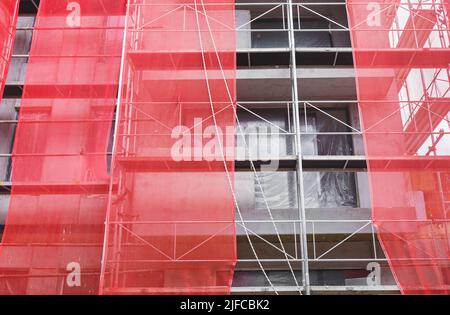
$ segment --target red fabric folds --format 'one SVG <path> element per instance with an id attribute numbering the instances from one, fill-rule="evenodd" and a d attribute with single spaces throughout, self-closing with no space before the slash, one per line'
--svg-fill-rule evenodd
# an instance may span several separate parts
<path id="1" fill-rule="evenodd" d="M 19 4 L 19 0 L 2 0 L 0 3 L 0 101 L 2 97 L 8 72 L 10 60 L 13 48 Z"/>
<path id="2" fill-rule="evenodd" d="M 414 1 L 386 0 L 346 0 L 354 52 L 360 113 L 362 121 L 369 171 L 373 209 L 373 219 L 378 231 L 378 237 L 402 293 L 450 293 L 450 137 L 450 97 L 449 74 L 450 52 L 449 22 L 450 16 L 448 1 L 444 0 Z"/>
<path id="3" fill-rule="evenodd" d="M 132 0 L 129 8 L 122 96 L 114 157 L 113 183 L 118 185 L 116 193 L 110 198 L 105 263 L 101 288 L 103 294 L 229 294 L 236 259 L 234 213 L 233 187 L 234 151 L 236 44 L 234 21 L 234 0 L 180 0 L 154 1 Z"/>
<path id="4" fill-rule="evenodd" d="M 109 178 L 107 170 L 107 151 L 118 86 L 125 8 L 125 2 L 116 0 L 41 0 L 34 31 L 13 153 L 12 180 L 13 185 L 6 225 L 0 250 L 0 294 L 97 294 L 98 290 L 104 234 L 104 223 L 109 190 Z"/>

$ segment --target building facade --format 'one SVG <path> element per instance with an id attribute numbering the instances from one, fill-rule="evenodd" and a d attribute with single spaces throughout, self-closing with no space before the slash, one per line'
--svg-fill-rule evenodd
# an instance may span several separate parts
<path id="1" fill-rule="evenodd" d="M 50 59 L 69 33 L 62 33 L 61 37 L 45 37 L 43 30 L 57 27 L 58 19 L 35 27 L 36 15 L 46 0 L 21 0 L 13 50 L 0 109 L 0 223 L 3 230 L 8 212 L 45 203 L 51 216 L 57 217 L 51 203 L 64 203 L 86 219 L 105 221 L 90 212 L 100 205 L 91 201 L 100 195 L 107 214 L 105 251 L 94 250 L 100 258 L 114 262 L 102 267 L 100 279 L 87 277 L 88 281 L 105 283 L 104 293 L 146 293 L 142 284 L 121 289 L 119 283 L 140 283 L 138 279 L 125 280 L 124 269 L 139 279 L 140 262 L 156 258 L 137 254 L 126 246 L 160 245 L 169 251 L 174 249 L 151 232 L 167 234 L 175 228 L 175 237 L 192 236 L 193 230 L 202 229 L 213 241 L 195 240 L 200 245 L 207 243 L 198 261 L 209 255 L 220 261 L 223 279 L 232 276 L 231 294 L 369 294 L 414 292 L 404 278 L 405 267 L 396 262 L 406 260 L 432 292 L 440 291 L 429 283 L 435 282 L 445 293 L 450 283 L 449 244 L 447 215 L 450 209 L 449 136 L 450 129 L 449 70 L 450 53 L 448 2 L 442 0 L 362 1 L 265 1 L 259 0 L 215 1 L 223 7 L 212 14 L 217 42 L 200 41 L 205 75 L 190 55 L 163 55 L 180 34 L 144 35 L 146 24 L 163 17 L 173 10 L 150 6 L 155 2 L 135 1 L 128 12 L 130 19 L 121 19 L 116 7 L 105 7 L 115 18 L 88 27 L 94 41 L 107 44 L 90 44 L 82 36 L 66 53 L 61 49 L 57 66 Z M 233 146 L 232 161 L 226 158 L 221 163 L 189 167 L 220 173 L 216 179 L 192 177 L 176 176 L 176 168 L 142 160 L 143 147 L 161 146 L 158 156 L 166 154 L 167 142 L 142 139 L 150 128 L 164 138 L 159 127 L 141 127 L 153 120 L 173 121 L 165 113 L 180 111 L 180 124 L 195 130 L 196 118 L 211 115 L 209 104 L 202 111 L 189 109 L 200 75 L 213 78 L 207 92 L 196 93 L 207 103 L 214 103 L 222 114 L 208 123 L 223 127 L 223 143 L 219 140 L 219 147 Z M 40 140 L 22 142 L 23 152 L 17 135 L 19 115 L 42 122 L 55 118 L 41 107 L 53 106 L 53 114 L 61 109 L 56 97 L 79 93 L 63 106 L 76 106 L 79 99 L 96 98 L 88 105 L 100 108 L 95 114 L 76 113 L 71 119 L 84 120 L 77 126 L 93 136 L 104 135 L 104 143 L 91 143 L 91 153 L 108 147 L 103 156 L 80 162 L 79 157 L 61 163 L 53 150 L 45 151 L 47 156 L 56 155 L 45 162 L 28 158 Z M 146 218 L 142 213 L 132 213 L 119 224 L 114 214 L 147 202 L 135 196 L 117 206 L 137 185 L 142 196 L 158 191 L 149 207 L 177 207 L 181 210 L 171 217 Z M 130 121 L 145 121 L 134 129 L 126 127 L 127 111 L 115 110 L 117 94 L 121 105 L 144 104 L 147 97 L 157 98 L 159 104 L 177 103 L 159 112 L 130 111 Z M 107 161 L 104 174 L 87 172 L 82 179 L 74 175 L 70 188 L 57 186 L 48 173 L 77 173 L 77 167 L 95 168 Z M 90 66 L 99 68 L 82 83 L 78 82 L 80 74 L 69 68 L 72 78 L 61 80 L 58 67 L 89 67 L 82 59 L 89 55 L 98 59 Z M 195 1 L 176 12 L 172 20 L 185 23 L 184 34 L 202 15 Z M 396 115 L 402 125 L 398 128 L 392 123 L 384 129 L 369 119 L 374 104 L 395 104 L 376 110 L 380 124 Z M 139 238 L 140 245 L 129 240 L 123 241 L 126 249 L 114 249 L 116 233 L 129 229 Z M 405 222 L 412 222 L 401 231 L 407 245 L 391 245 L 396 229 L 382 225 L 391 219 L 396 228 Z M 190 267 L 173 265 L 172 275 L 153 272 L 145 276 L 160 279 L 161 283 L 176 283 L 177 270 Z M 58 125 L 29 127 L 24 120 L 21 139 L 35 132 L 46 138 L 41 128 L 57 133 Z M 37 287 L 41 276 L 33 276 L 33 267 L 26 268 L 27 255 L 21 262 L 20 273 Z M 30 48 L 33 40 L 36 58 L 50 58 L 30 70 Z M 53 145 L 70 146 L 71 133 L 65 129 Z M 433 254 L 425 256 L 405 250 L 405 246 L 429 248 Z M 164 166 L 171 175 L 148 177 L 133 174 L 157 169 L 164 175 Z M 86 199 L 65 199 L 69 190 L 73 195 L 75 183 Z M 12 180 L 20 165 L 28 166 L 22 180 Z M 64 275 L 52 277 L 59 289 L 65 294 Z M 439 273 L 439 282 L 423 267 L 430 262 Z M 212 46 L 222 64 L 215 64 L 206 53 Z M 207 198 L 190 186 L 199 185 L 216 197 Z M 42 184 L 27 181 L 38 167 Z M 125 222 L 137 217 L 141 219 L 140 228 L 132 228 Z M 235 109 L 218 105 L 235 96 Z M 439 184 L 423 175 L 405 178 L 422 171 L 439 179 Z M 199 198 L 199 202 L 191 204 L 182 189 Z M 90 118 L 110 120 L 93 126 L 88 125 Z M 197 23 L 200 32 L 206 32 L 207 19 Z M 186 81 L 184 86 L 170 86 L 170 80 Z M 190 119 L 182 122 L 183 101 Z M 222 74 L 228 93 L 216 82 Z M 119 143 L 135 149 L 122 154 Z M 209 228 L 195 224 L 203 215 Z M 121 188 L 121 178 L 136 176 Z M 116 75 L 118 91 L 113 89 L 110 79 Z M 180 224 L 164 225 L 165 220 L 184 221 Z M 126 166 L 114 167 L 115 156 Z M 161 187 L 170 195 L 166 198 L 159 197 Z M 20 233 L 46 233 L 33 228 Z M 201 213 L 190 216 L 185 214 L 195 208 Z M 234 228 L 217 223 L 234 221 Z M 415 215 L 404 214 L 400 209 L 410 209 Z M 80 58 L 68 65 L 63 61 L 71 58 Z M 56 44 L 39 48 L 46 40 Z M 70 15 L 76 7 L 63 7 Z M 397 150 L 404 141 L 410 148 Z M 174 48 L 190 50 L 177 42 Z M 16 157 L 24 159 L 13 163 L 14 145 Z M 110 173 L 115 180 L 102 182 Z M 402 50 L 394 54 L 383 47 Z M 182 101 L 166 96 L 170 91 Z M 7 242 L 27 242 L 18 237 Z M 39 289 L 28 289 L 28 293 L 40 293 Z M 125 26 L 128 37 L 120 37 Z M 34 73 L 35 81 L 25 79 Z M 109 30 L 97 35 L 99 28 Z M 358 28 L 365 20 L 367 28 Z M 377 131 L 370 135 L 368 126 Z M 426 227 L 418 223 L 431 221 Z M 183 232 L 184 224 L 192 227 Z M 144 78 L 150 74 L 159 79 Z M 160 286 L 150 281 L 149 287 Z M 75 15 L 70 21 L 79 23 Z M 31 211 L 30 216 L 41 218 Z"/>

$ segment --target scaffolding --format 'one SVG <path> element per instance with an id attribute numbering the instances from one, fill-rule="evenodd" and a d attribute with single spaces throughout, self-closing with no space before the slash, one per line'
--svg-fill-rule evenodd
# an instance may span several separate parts
<path id="1" fill-rule="evenodd" d="M 362 26 L 368 18 L 367 3 L 277 1 L 273 2 L 238 2 L 226 9 L 236 15 L 236 25 L 211 8 L 223 6 L 225 1 L 196 1 L 166 4 L 151 15 L 144 8 L 158 3 L 137 1 L 130 4 L 120 83 L 120 98 L 116 119 L 114 149 L 108 149 L 113 161 L 111 180 L 90 191 L 103 195 L 108 188 L 108 212 L 102 266 L 100 291 L 105 294 L 124 293 L 156 293 L 229 292 L 233 264 L 237 263 L 232 292 L 302 293 L 351 292 L 395 292 L 398 287 L 384 279 L 366 280 L 372 263 L 381 264 L 382 274 L 390 274 L 383 251 L 378 243 L 376 226 L 365 201 L 342 198 L 341 203 L 326 202 L 341 195 L 326 196 L 325 190 L 335 191 L 344 184 L 351 190 L 351 182 L 363 181 L 366 168 L 370 168 L 370 176 L 386 177 L 387 171 L 410 172 L 419 168 L 441 172 L 442 176 L 431 179 L 415 179 L 413 184 L 429 192 L 432 186 L 423 188 L 421 182 L 442 182 L 434 187 L 445 207 L 436 210 L 448 208 L 448 153 L 441 153 L 448 137 L 448 92 L 448 34 L 447 11 L 439 1 L 422 1 L 419 7 L 415 1 L 381 1 L 383 26 L 375 29 Z M 188 234 L 189 229 L 199 230 L 205 222 L 192 218 L 145 218 L 146 207 L 158 206 L 159 198 L 145 204 L 131 196 L 139 189 L 138 182 L 144 178 L 183 177 L 187 170 L 197 175 L 209 172 L 218 173 L 215 196 L 225 200 L 219 208 L 227 215 L 225 219 L 207 218 L 214 231 L 204 231 L 204 235 L 214 236 L 201 246 L 195 261 L 172 262 L 204 241 L 174 237 Z M 233 159 L 218 158 L 220 163 L 199 161 L 175 163 L 170 160 L 171 129 L 182 113 L 196 114 L 201 108 L 200 117 L 212 126 L 211 135 L 236 117 Z M 342 71 L 352 65 L 352 50 L 348 34 L 352 35 L 359 87 L 371 71 L 376 75 L 370 86 L 383 91 L 395 85 L 395 97 L 378 99 L 359 88 L 359 102 L 346 89 L 347 79 Z M 237 47 L 229 43 L 237 55 L 238 100 L 235 104 L 219 86 L 233 87 L 229 51 L 212 47 L 210 31 L 216 36 L 225 32 L 229 38 L 237 37 Z M 246 126 L 246 116 L 252 117 L 275 134 L 284 147 L 280 152 L 261 153 L 252 146 L 252 136 L 259 133 Z M 268 81 L 279 75 L 276 84 L 290 87 L 282 94 L 270 95 L 259 86 L 258 97 L 251 96 L 253 71 L 258 69 L 269 73 Z M 192 276 L 185 278 L 184 287 L 169 277 L 165 281 L 162 270 L 177 264 L 184 267 L 170 267 L 173 276 L 183 274 L 182 268 L 201 264 L 204 270 L 200 278 L 213 281 L 193 288 Z M 369 145 L 372 139 L 399 139 L 406 145 L 403 154 L 372 154 Z M 329 78 L 315 95 L 307 74 L 311 65 L 327 66 L 325 76 L 336 73 L 336 83 Z M 182 98 L 148 102 L 148 96 L 169 91 L 181 77 L 192 87 L 178 90 Z M 318 281 L 317 272 L 348 269 L 346 278 L 338 284 Z M 144 42 L 153 36 L 167 37 L 167 47 L 177 51 L 150 49 Z M 188 54 L 171 39 L 171 31 L 181 38 L 190 36 L 196 47 Z M 249 182 L 250 177 L 259 208 L 247 208 L 244 194 Z M 332 111 L 337 108 L 350 108 L 354 113 L 359 103 L 363 129 L 356 118 L 347 118 Z M 374 38 L 373 34 L 381 34 L 384 46 L 361 47 L 355 39 Z M 440 235 L 441 220 L 427 214 L 419 223 L 436 229 L 435 235 Z M 278 185 L 289 190 L 294 197 L 280 203 L 272 197 L 280 192 L 272 188 Z M 204 84 L 212 81 L 213 103 L 206 94 L 186 100 L 192 90 L 208 91 Z M 387 256 L 391 266 L 411 260 L 409 255 Z M 263 108 L 271 108 L 283 113 L 284 122 L 264 114 Z M 411 96 L 411 91 L 417 90 L 412 81 L 424 82 L 423 94 Z M 323 97 L 324 90 L 333 88 L 333 83 L 341 86 L 334 96 Z M 327 128 L 319 127 L 311 116 L 327 117 Z M 33 194 L 42 194 L 47 185 L 38 184 L 33 187 Z M 401 128 L 387 128 L 385 122 L 401 121 Z M 246 281 L 245 272 L 254 272 L 262 277 Z M 150 72 L 162 82 L 147 81 L 144 72 Z M 158 104 L 171 108 L 165 116 L 158 112 Z M 387 110 L 375 115 L 369 114 L 374 105 Z M 7 93 L 20 95 L 20 82 Z M 133 212 L 132 202 L 140 202 L 142 211 Z M 368 161 L 364 150 L 357 148 L 365 137 Z M 217 59 L 227 67 L 224 80 Z M 216 242 L 221 243 L 222 253 L 211 250 Z M 419 203 L 417 194 L 410 194 L 410 203 Z M 395 80 L 382 71 L 394 69 Z M 153 197 L 147 190 L 140 193 L 143 199 Z M 189 130 L 196 124 L 182 121 L 177 125 L 187 125 Z M 16 182 L 12 187 L 18 191 L 26 187 Z M 169 33 L 144 22 L 169 28 Z M 390 223 L 397 225 L 405 221 L 403 216 Z M 225 209 L 231 209 L 236 207 L 236 219 Z M 448 258 L 442 256 L 435 260 L 445 264 Z M 414 12 L 409 19 L 399 12 Z M 211 116 L 222 109 L 215 123 Z M 228 148 L 225 143 L 216 143 L 216 148 Z M 138 271 L 149 276 L 138 280 Z M 407 70 L 417 63 L 421 70 Z M 100 273 L 97 267 L 90 271 L 98 277 Z M 320 71 L 315 69 L 310 75 L 319 77 Z M 148 148 L 156 143 L 159 153 Z M 4 190 L 12 189 L 9 183 L 3 183 Z M 261 147 L 262 138 L 259 134 L 256 143 Z M 2 123 L 15 124 L 17 120 L 11 119 Z M 431 258 L 417 257 L 428 264 Z M 153 190 L 158 191 L 167 186 L 161 184 Z M 350 27 L 345 17 L 345 11 L 349 13 Z M 238 258 L 232 255 L 236 243 Z M 0 154 L 0 158 L 10 158 L 10 154 Z M 141 187 L 153 187 L 150 183 L 142 183 Z M 203 39 L 204 50 L 200 47 L 199 37 Z M 321 187 L 323 182 L 337 184 Z M 229 227 L 234 220 L 236 231 Z M 223 129 L 224 139 L 230 135 Z M 63 281 L 64 270 L 58 277 Z M 351 74 L 347 81 L 355 81 Z M 236 104 L 234 109 L 225 105 Z"/>
<path id="2" fill-rule="evenodd" d="M 35 24 L 12 154 L 12 183 L 8 213 L 0 251 L 0 293 L 9 294 L 98 294 L 98 286 L 107 198 L 109 185 L 107 163 L 107 153 L 117 93 L 123 32 L 124 3 L 115 0 L 66 2 L 58 0 L 41 1 Z"/>
<path id="3" fill-rule="evenodd" d="M 127 25 L 123 59 L 122 78 L 113 155 L 111 183 L 118 181 L 118 190 L 110 196 L 106 227 L 101 288 L 103 294 L 137 293 L 206 294 L 229 293 L 236 259 L 236 249 L 233 193 L 234 149 L 235 64 L 234 1 L 167 1 L 163 4 L 152 1 L 138 0 L 128 2 Z"/>
<path id="4" fill-rule="evenodd" d="M 450 133 L 449 73 L 450 51 L 448 14 L 444 0 L 410 0 L 406 1 L 349 1 L 347 5 L 353 45 L 361 120 L 363 128 L 372 195 L 373 218 L 381 244 L 402 293 L 449 293 L 450 239 L 448 234 L 449 194 L 448 180 L 449 172 L 449 151 L 448 141 Z"/>
<path id="5" fill-rule="evenodd" d="M 3 96 L 3 91 L 5 84 L 10 62 L 14 40 L 16 26 L 18 13 L 19 1 L 17 0 L 5 0 L 0 3 L 0 67 L 0 96 Z"/>

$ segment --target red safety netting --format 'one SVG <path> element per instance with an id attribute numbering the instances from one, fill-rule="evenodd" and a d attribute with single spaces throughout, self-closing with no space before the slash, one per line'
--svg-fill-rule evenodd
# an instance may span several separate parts
<path id="1" fill-rule="evenodd" d="M 360 113 L 364 135 L 370 180 L 374 223 L 377 228 L 379 239 L 397 282 L 403 293 L 450 293 L 450 287 L 450 122 L 450 103 L 449 66 L 450 58 L 449 13 L 448 0 L 347 0 L 347 8 L 354 52 Z"/>
<path id="2" fill-rule="evenodd" d="M 10 60 L 13 48 L 19 4 L 19 0 L 2 0 L 0 3 L 0 100 L 1 100 L 8 72 Z"/>
<path id="3" fill-rule="evenodd" d="M 234 0 L 178 0 L 156 1 L 132 0 L 129 7 L 122 97 L 114 156 L 113 183 L 118 185 L 117 190 L 110 198 L 106 258 L 101 287 L 103 294 L 208 294 L 229 293 L 236 259 L 233 192 L 234 151 L 236 42 L 234 22 Z"/>
<path id="4" fill-rule="evenodd" d="M 98 292 L 104 234 L 104 225 L 109 189 L 109 178 L 107 170 L 107 149 L 110 137 L 118 87 L 125 8 L 125 2 L 116 0 L 41 0 L 35 26 L 13 152 L 11 199 L 0 252 L 0 293 L 9 294 L 94 294 Z"/>

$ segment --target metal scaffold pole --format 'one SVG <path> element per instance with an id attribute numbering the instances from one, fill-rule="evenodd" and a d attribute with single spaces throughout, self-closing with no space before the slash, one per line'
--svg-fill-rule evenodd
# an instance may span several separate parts
<path id="1" fill-rule="evenodd" d="M 101 296 L 104 292 L 105 286 L 105 276 L 107 265 L 107 259 L 108 261 L 107 253 L 109 244 L 108 237 L 110 230 L 110 221 L 111 209 L 113 201 L 113 191 L 114 179 L 113 177 L 115 165 L 115 151 L 118 144 L 118 135 L 120 116 L 121 108 L 123 99 L 122 98 L 124 83 L 123 83 L 125 72 L 125 65 L 127 49 L 128 18 L 130 10 L 130 1 L 126 0 L 126 4 L 125 17 L 123 29 L 123 35 L 121 55 L 120 64 L 120 68 L 118 86 L 116 106 L 114 121 L 114 133 L 112 147 L 112 153 L 110 171 L 109 189 L 108 196 L 108 202 L 104 224 L 104 232 L 102 254 L 99 287 L 99 293 Z"/>
<path id="2" fill-rule="evenodd" d="M 299 217 L 301 226 L 300 233 L 300 247 L 302 259 L 302 280 L 303 286 L 307 295 L 311 294 L 310 293 L 309 264 L 308 259 L 306 214 L 305 205 L 303 176 L 302 155 L 302 150 L 300 124 L 300 117 L 297 74 L 296 50 L 294 26 L 293 7 L 292 0 L 288 0 L 288 11 L 289 44 L 291 56 L 291 62 L 290 66 L 291 74 L 291 82 L 293 106 L 293 114 L 296 137 L 296 148 L 297 166 L 296 170 L 297 178 L 298 203 Z"/>

